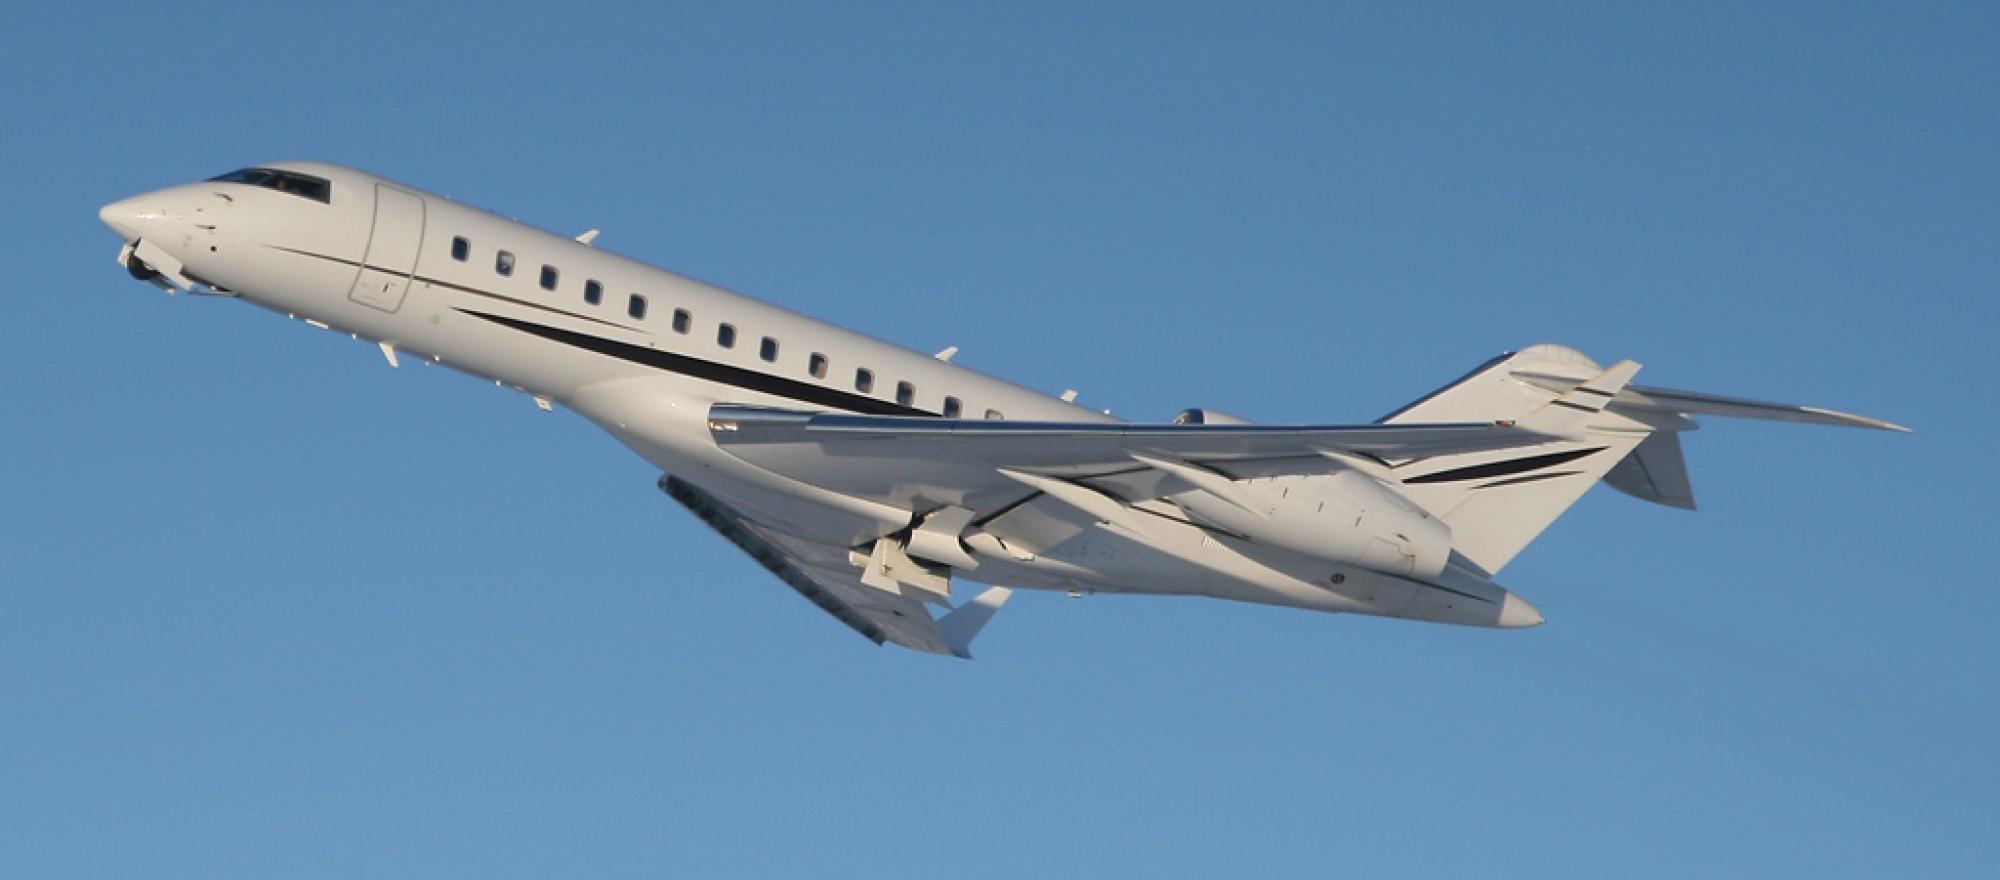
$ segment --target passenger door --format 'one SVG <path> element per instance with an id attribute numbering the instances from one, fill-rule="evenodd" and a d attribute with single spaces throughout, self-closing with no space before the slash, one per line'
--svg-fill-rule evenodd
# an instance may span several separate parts
<path id="1" fill-rule="evenodd" d="M 406 294 L 422 242 L 425 216 L 424 201 L 413 193 L 378 183 L 372 232 L 363 263 L 350 294 L 351 300 L 389 312 L 398 311 Z"/>

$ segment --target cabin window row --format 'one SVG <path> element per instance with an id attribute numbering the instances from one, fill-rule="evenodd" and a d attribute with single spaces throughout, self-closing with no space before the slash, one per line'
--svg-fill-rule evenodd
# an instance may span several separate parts
<path id="1" fill-rule="evenodd" d="M 496 252 L 494 267 L 496 274 L 510 278 L 514 273 L 517 261 L 512 251 L 500 250 Z M 538 281 L 541 288 L 552 292 L 560 287 L 561 271 L 553 265 L 545 264 L 541 267 Z M 583 286 L 583 299 L 589 305 L 602 305 L 605 288 L 599 280 L 587 279 Z M 469 262 L 471 249 L 469 239 L 463 236 L 455 236 L 451 241 L 450 254 L 453 260 L 460 262 Z M 636 293 L 627 296 L 627 314 L 634 319 L 642 319 L 646 316 L 647 302 L 645 296 Z"/>
<path id="2" fill-rule="evenodd" d="M 830 370 L 828 358 L 822 353 L 812 352 L 807 361 L 808 372 L 814 379 L 826 379 Z M 853 388 L 860 393 L 872 394 L 876 385 L 873 370 L 863 367 L 855 370 Z M 914 383 L 900 380 L 895 386 L 895 401 L 902 406 L 914 408 L 917 395 Z M 553 292 L 559 288 L 561 270 L 545 263 L 540 269 L 539 284 L 543 289 Z M 774 337 L 764 336 L 759 343 L 759 358 L 768 363 L 777 363 L 781 346 Z M 495 256 L 495 272 L 504 277 L 512 277 L 516 264 L 514 253 L 500 249 Z M 687 309 L 674 309 L 670 325 L 674 332 L 685 335 L 692 330 L 692 315 Z M 645 319 L 647 312 L 647 300 L 644 295 L 633 293 L 627 299 L 627 315 L 636 320 Z M 601 305 L 603 297 L 603 285 L 595 279 L 587 279 L 583 286 L 583 299 L 589 305 Z M 733 349 L 737 339 L 737 328 L 731 323 L 718 324 L 716 342 L 722 348 Z M 452 238 L 450 253 L 455 262 L 468 262 L 470 258 L 470 241 L 462 235 Z M 951 419 L 960 418 L 964 412 L 961 400 L 954 396 L 945 396 L 941 416 Z M 984 417 L 990 420 L 1002 419 L 1003 415 L 997 409 L 987 409 Z"/>

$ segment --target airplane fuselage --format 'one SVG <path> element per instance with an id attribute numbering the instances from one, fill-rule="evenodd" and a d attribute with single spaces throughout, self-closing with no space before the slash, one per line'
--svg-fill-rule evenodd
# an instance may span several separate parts
<path id="1" fill-rule="evenodd" d="M 911 510 L 821 489 L 758 467 L 718 447 L 711 435 L 710 407 L 720 404 L 876 414 L 1090 423 L 1117 421 L 1100 412 L 441 197 L 348 168 L 317 163 L 286 163 L 266 167 L 304 182 L 289 189 L 251 181 L 212 181 L 172 187 L 109 205 L 100 215 L 127 243 L 124 259 L 137 275 L 157 271 L 175 284 L 218 290 L 263 308 L 381 345 L 392 362 L 431 361 L 573 409 L 661 469 L 796 535 L 854 547 L 911 525 Z M 1054 590 L 1196 595 L 1305 608 L 1490 626 L 1533 625 L 1541 620 L 1526 603 L 1493 591 L 1469 598 L 1465 589 L 1288 552 L 1192 520 L 1173 504 L 1155 500 L 1134 505 L 1147 517 L 1143 532 L 1056 516 L 1046 527 L 1065 536 L 1029 551 L 1003 545 L 974 546 L 979 565 L 953 573 L 980 582 Z"/>

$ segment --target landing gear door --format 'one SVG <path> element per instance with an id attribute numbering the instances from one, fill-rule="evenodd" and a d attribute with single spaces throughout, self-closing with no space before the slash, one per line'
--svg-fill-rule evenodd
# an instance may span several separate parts
<path id="1" fill-rule="evenodd" d="M 372 232 L 363 263 L 349 297 L 354 301 L 390 312 L 398 311 L 406 294 L 422 242 L 424 226 L 424 201 L 415 194 L 378 183 Z"/>

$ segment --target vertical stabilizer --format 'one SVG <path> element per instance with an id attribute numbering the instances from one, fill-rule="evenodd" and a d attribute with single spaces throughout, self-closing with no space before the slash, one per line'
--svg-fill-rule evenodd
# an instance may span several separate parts
<path id="1" fill-rule="evenodd" d="M 1382 420 L 1386 423 L 1405 423 L 1516 420 L 1530 428 L 1564 438 L 1539 447 L 1432 457 L 1394 464 L 1392 471 L 1405 495 L 1451 527 L 1454 551 L 1490 574 L 1499 571 L 1595 483 L 1613 469 L 1654 430 L 1654 426 L 1606 409 L 1640 367 L 1628 360 L 1604 370 L 1582 354 L 1562 346 L 1542 345 L 1491 362 L 1463 379 Z M 1514 377 L 1515 371 L 1550 370 L 1592 376 L 1558 392 Z"/>

